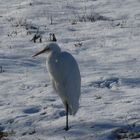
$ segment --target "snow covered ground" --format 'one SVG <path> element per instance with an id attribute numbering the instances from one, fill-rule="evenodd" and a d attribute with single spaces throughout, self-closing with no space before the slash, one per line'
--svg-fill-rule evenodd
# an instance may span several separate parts
<path id="1" fill-rule="evenodd" d="M 12 140 L 98 140 L 131 139 L 135 138 L 140 139 L 140 63 L 140 0 L 65 0 L 21 0 L 0 0 L 0 139 L 5 138 Z M 31 56 L 46 45 L 49 38 L 49 33 L 55 33 L 58 43 L 64 51 L 70 52 L 76 59 L 79 65 L 82 79 L 82 93 L 80 101 L 80 107 L 76 116 L 70 116 L 70 131 L 63 130 L 65 123 L 65 113 L 64 108 L 60 99 L 53 91 L 45 64 L 45 56 L 41 56 L 35 59 Z M 43 37 L 42 43 L 34 43 L 30 41 L 37 30 Z M 30 32 L 32 34 L 26 34 Z"/>

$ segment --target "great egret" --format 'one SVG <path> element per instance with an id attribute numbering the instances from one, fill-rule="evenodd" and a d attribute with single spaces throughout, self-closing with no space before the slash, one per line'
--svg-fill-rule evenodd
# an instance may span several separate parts
<path id="1" fill-rule="evenodd" d="M 60 97 L 64 105 L 66 112 L 66 125 L 65 130 L 67 130 L 69 129 L 68 122 L 68 114 L 75 115 L 78 110 L 79 106 L 79 100 L 81 92 L 81 78 L 79 68 L 77 63 L 73 56 L 70 53 L 66 52 L 61 52 L 61 50 L 59 46 L 55 43 L 50 42 L 43 50 L 42 50 L 34 55 L 33 57 L 34 57 L 43 53 L 46 53 L 47 55 L 47 66 L 50 77 L 53 87 Z"/>

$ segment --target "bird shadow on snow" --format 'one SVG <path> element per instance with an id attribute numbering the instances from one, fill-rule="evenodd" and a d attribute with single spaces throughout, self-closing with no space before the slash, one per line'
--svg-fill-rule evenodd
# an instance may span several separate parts
<path id="1" fill-rule="evenodd" d="M 113 121 L 109 122 L 85 122 L 81 121 L 83 122 L 74 122 L 70 125 L 70 129 L 67 131 L 64 130 L 64 126 L 52 126 L 48 128 L 44 128 L 43 132 L 44 130 L 45 135 L 52 137 L 62 137 L 66 138 L 70 137 L 74 140 L 75 139 L 83 139 L 88 138 L 89 140 L 95 138 L 103 138 L 109 140 L 113 140 L 117 138 L 121 139 L 126 138 L 132 139 L 138 137 L 136 138 L 140 138 L 140 125 L 134 126 L 133 123 L 131 127 L 131 125 L 128 125 L 112 122 Z"/>

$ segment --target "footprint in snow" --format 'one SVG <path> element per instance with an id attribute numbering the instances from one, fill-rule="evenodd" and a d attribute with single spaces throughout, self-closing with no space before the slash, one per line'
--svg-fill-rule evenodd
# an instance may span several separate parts
<path id="1" fill-rule="evenodd" d="M 114 86 L 118 86 L 119 84 L 119 78 L 112 78 L 114 77 L 106 79 L 105 80 L 101 80 L 93 82 L 90 83 L 89 86 L 93 86 L 97 88 L 106 88 L 110 89 Z"/>
<path id="2" fill-rule="evenodd" d="M 2 127 L 0 123 L 0 133 L 2 130 L 3 132 L 5 128 L 3 126 Z"/>
<path id="3" fill-rule="evenodd" d="M 52 98 L 48 99 L 48 101 L 53 102 L 57 100 L 55 99 Z"/>
<path id="4" fill-rule="evenodd" d="M 32 106 L 32 107 L 24 109 L 23 112 L 26 114 L 32 114 L 37 113 L 42 109 L 40 107 L 36 106 Z"/>
<path id="5" fill-rule="evenodd" d="M 55 102 L 57 100 L 53 98 L 47 98 L 42 100 L 44 101 L 42 102 L 46 102 L 44 103 L 49 102 Z"/>
<path id="6" fill-rule="evenodd" d="M 66 115 L 65 111 L 63 110 L 61 111 L 60 110 L 56 111 L 53 115 L 55 120 L 56 119 L 57 119 Z"/>

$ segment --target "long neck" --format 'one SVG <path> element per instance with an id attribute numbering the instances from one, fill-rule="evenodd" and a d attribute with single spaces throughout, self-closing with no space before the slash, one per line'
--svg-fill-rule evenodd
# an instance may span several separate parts
<path id="1" fill-rule="evenodd" d="M 49 60 L 53 59 L 57 59 L 57 58 L 60 53 L 61 52 L 54 51 L 56 52 L 51 52 L 48 54 L 47 55 L 47 59 Z"/>
<path id="2" fill-rule="evenodd" d="M 47 62 L 47 66 L 50 76 L 57 81 L 58 78 L 59 80 L 59 75 L 57 74 L 58 72 L 57 73 L 58 68 L 57 70 L 58 66 L 57 68 L 58 59 L 60 52 L 52 52 L 54 53 L 51 52 L 48 56 L 48 58 L 46 62 Z"/>

